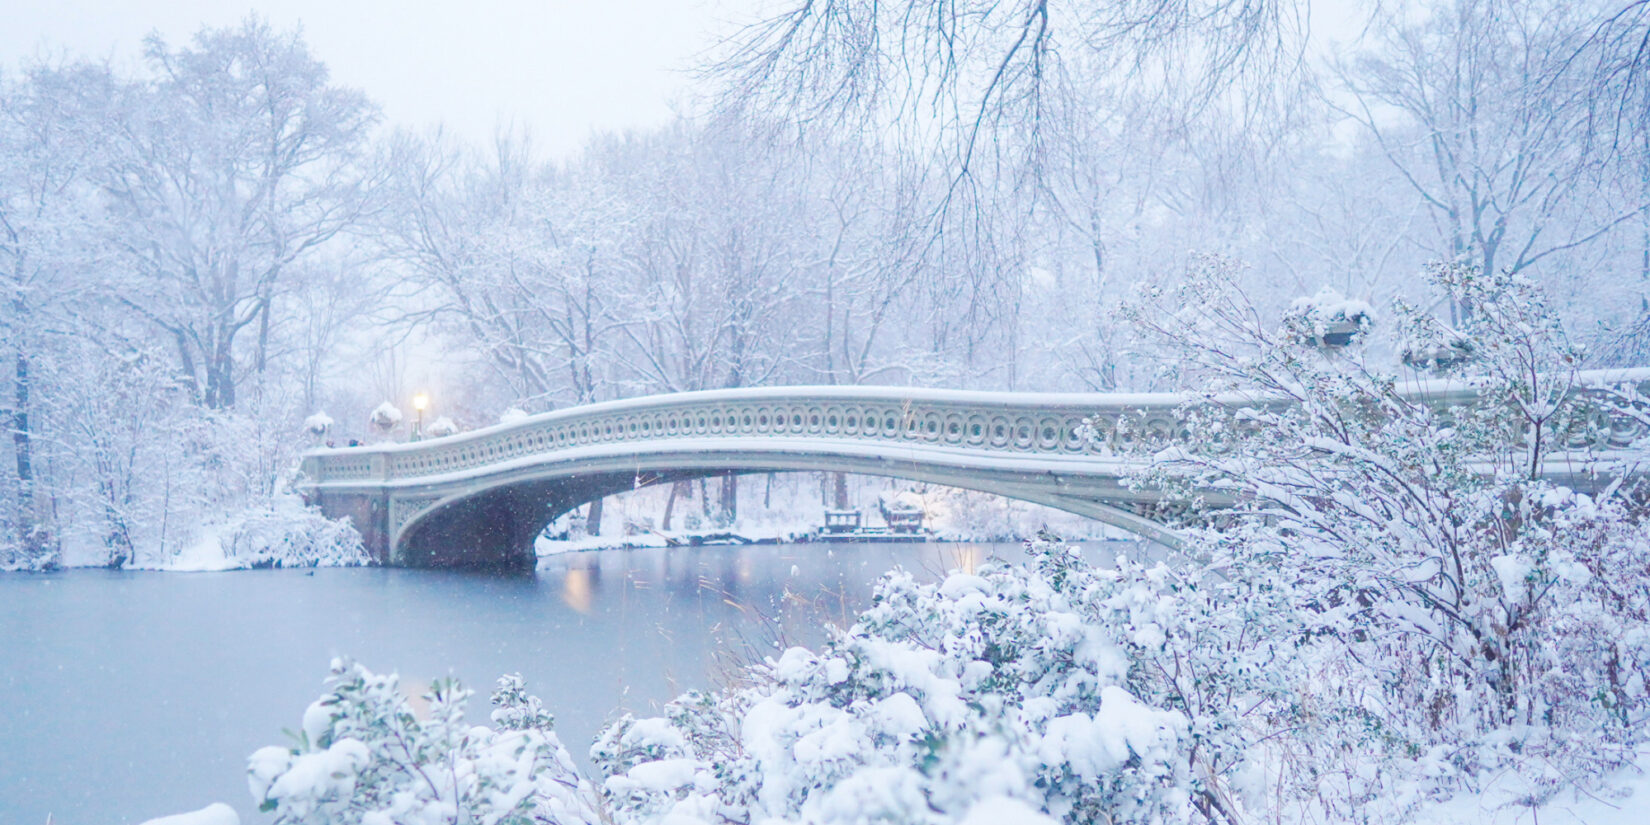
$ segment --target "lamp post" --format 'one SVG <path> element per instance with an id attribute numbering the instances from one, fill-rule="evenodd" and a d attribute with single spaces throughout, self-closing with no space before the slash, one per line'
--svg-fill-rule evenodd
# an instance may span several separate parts
<path id="1" fill-rule="evenodd" d="M 417 413 L 417 416 L 412 441 L 422 440 L 422 429 L 424 413 L 429 404 L 429 397 L 427 393 L 423 392 L 418 392 L 413 399 L 413 405 Z"/>

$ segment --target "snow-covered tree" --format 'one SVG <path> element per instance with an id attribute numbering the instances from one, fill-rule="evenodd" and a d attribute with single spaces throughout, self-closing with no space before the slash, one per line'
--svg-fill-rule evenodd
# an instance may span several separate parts
<path id="1" fill-rule="evenodd" d="M 368 132 L 377 120 L 377 108 L 358 92 L 331 84 L 326 66 L 313 56 L 298 32 L 278 32 L 254 16 L 236 27 L 200 30 L 190 46 L 174 48 L 154 34 L 144 44 L 153 79 L 131 84 L 122 92 L 117 161 L 109 166 L 103 182 L 118 223 L 110 239 L 123 250 L 138 277 L 118 287 L 118 300 L 152 324 L 173 349 L 178 369 L 189 380 L 199 402 L 216 410 L 235 406 L 240 378 L 265 371 L 269 355 L 269 328 L 277 292 L 296 262 L 358 221 L 372 181 L 362 162 Z"/>
<path id="2" fill-rule="evenodd" d="M 0 568 L 56 564 L 59 549 L 49 509 L 49 463 L 40 446 L 44 404 L 49 404 L 54 385 L 77 366 L 64 358 L 64 335 L 82 327 L 94 308 L 90 301 L 91 274 L 101 257 L 92 238 L 99 219 L 92 177 L 106 160 L 105 119 L 113 79 L 105 68 L 71 63 L 63 66 L 35 65 L 16 77 L 0 74 L 0 154 L 7 159 L 0 167 L 0 347 L 9 373 L 0 411 L 11 456 L 0 476 L 0 495 L 8 503 L 0 512 Z"/>
<path id="3" fill-rule="evenodd" d="M 1578 384 L 1579 353 L 1527 278 L 1455 264 L 1430 268 L 1431 283 L 1475 310 L 1450 343 L 1469 342 L 1471 359 L 1454 379 L 1425 382 L 1396 363 L 1395 346 L 1374 341 L 1327 349 L 1311 312 L 1269 325 L 1236 286 L 1232 263 L 1210 258 L 1177 290 L 1155 290 L 1133 316 L 1181 380 L 1203 392 L 1248 392 L 1254 404 L 1236 409 L 1193 402 L 1184 409 L 1190 436 L 1179 447 L 1141 446 L 1153 467 L 1137 480 L 1221 508 L 1196 510 L 1207 528 L 1190 533 L 1188 553 L 1234 578 L 1277 577 L 1309 633 L 1296 657 L 1335 669 L 1309 678 L 1300 701 L 1320 744 L 1294 754 L 1296 775 L 1328 804 L 1355 805 L 1357 796 L 1331 796 L 1329 784 L 1388 794 L 1404 783 L 1473 783 L 1508 767 L 1529 781 L 1534 802 L 1566 785 L 1591 782 L 1630 760 L 1645 736 L 1641 718 L 1650 699 L 1650 646 L 1640 629 L 1650 612 L 1650 525 L 1639 486 L 1565 472 L 1572 458 L 1599 447 L 1642 451 L 1646 445 L 1611 445 L 1610 415 L 1643 415 L 1621 405 L 1642 388 L 1594 389 Z M 1392 345 L 1440 330 L 1430 317 L 1398 301 Z"/>
<path id="4" fill-rule="evenodd" d="M 1438 257 L 1472 263 L 1485 271 L 1521 271 L 1594 242 L 1645 212 L 1650 194 L 1641 187 L 1617 187 L 1615 181 L 1632 173 L 1636 155 L 1618 151 L 1642 125 L 1597 114 L 1600 87 L 1592 71 L 1600 45 L 1593 32 L 1614 4 L 1553 2 L 1542 0 L 1441 0 L 1417 10 L 1406 6 L 1383 7 L 1373 26 L 1377 44 L 1336 69 L 1353 102 L 1342 108 L 1373 137 L 1379 150 L 1426 205 L 1437 230 L 1428 248 Z M 1472 311 L 1464 305 L 1451 313 Z"/>
<path id="5" fill-rule="evenodd" d="M 397 136 L 391 151 L 394 196 L 382 237 L 387 252 L 405 267 L 415 294 L 398 305 L 400 319 L 445 334 L 476 352 L 515 399 L 529 399 L 543 410 L 557 403 L 585 403 L 609 396 L 609 340 L 621 319 L 615 317 L 614 235 L 626 224 L 622 201 L 576 177 L 559 175 L 534 159 L 530 142 L 501 133 L 485 153 L 436 137 Z"/>

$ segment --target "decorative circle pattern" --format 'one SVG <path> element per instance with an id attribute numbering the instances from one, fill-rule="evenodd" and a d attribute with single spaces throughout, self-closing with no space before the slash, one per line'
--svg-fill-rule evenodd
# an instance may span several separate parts
<path id="1" fill-rule="evenodd" d="M 669 407 L 652 400 L 633 409 L 604 409 L 523 422 L 507 430 L 430 440 L 413 448 L 313 453 L 307 463 L 313 481 L 385 481 L 429 478 L 520 461 L 541 461 L 554 453 L 599 444 L 704 439 L 846 441 L 889 446 L 945 446 L 984 453 L 1108 456 L 1138 445 L 1161 445 L 1189 438 L 1188 428 L 1168 407 L 1133 411 L 1098 394 L 1091 408 L 1052 408 L 1026 393 L 1023 402 L 898 401 L 885 397 L 775 400 L 771 395 L 758 399 L 689 400 Z M 1609 412 L 1601 406 L 1562 435 L 1571 448 L 1619 448 L 1647 436 L 1644 422 Z"/>

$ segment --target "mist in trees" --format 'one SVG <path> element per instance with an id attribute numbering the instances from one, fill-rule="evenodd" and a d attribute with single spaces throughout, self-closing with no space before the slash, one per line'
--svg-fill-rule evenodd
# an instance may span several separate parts
<path id="1" fill-rule="evenodd" d="M 381 205 L 375 194 L 378 165 L 368 139 L 377 119 L 375 108 L 361 93 L 335 86 L 299 35 L 251 19 L 236 28 L 203 31 L 184 47 L 149 38 L 141 76 L 124 77 L 96 63 L 37 65 L 0 77 L 0 134 L 6 160 L 0 167 L 0 236 L 8 312 L 0 320 L 10 374 L 4 410 L 10 433 L 0 565 L 35 567 L 59 562 L 154 563 L 194 539 L 201 522 L 246 507 L 268 506 L 298 446 L 293 423 L 307 413 L 286 390 L 316 372 L 302 357 L 320 327 L 341 325 L 303 298 L 329 286 L 320 275 L 343 248 L 320 249 Z"/>

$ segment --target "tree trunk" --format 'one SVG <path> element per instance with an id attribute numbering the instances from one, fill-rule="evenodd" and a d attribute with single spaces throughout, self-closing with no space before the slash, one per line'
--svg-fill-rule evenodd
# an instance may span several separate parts
<path id="1" fill-rule="evenodd" d="M 590 503 L 586 515 L 586 534 L 593 537 L 600 535 L 600 531 L 603 509 L 603 499 L 598 498 Z"/>
<path id="2" fill-rule="evenodd" d="M 14 447 L 16 474 L 22 488 L 22 494 L 26 503 L 29 499 L 33 479 L 32 442 L 29 416 L 30 400 L 30 362 L 27 354 L 19 349 L 14 362 L 14 406 L 11 425 Z"/>
<path id="3" fill-rule="evenodd" d="M 737 519 L 738 499 L 738 475 L 726 475 L 722 480 L 720 495 L 721 517 L 724 523 L 730 526 Z"/>
<path id="4" fill-rule="evenodd" d="M 207 367 L 207 387 L 205 403 L 208 408 L 218 410 L 230 409 L 235 405 L 236 397 L 233 373 L 233 362 L 229 348 L 225 345 L 211 355 Z"/>
<path id="5" fill-rule="evenodd" d="M 256 371 L 260 376 L 265 372 L 267 356 L 269 333 L 270 303 L 266 300 L 261 303 L 259 311 L 259 326 L 257 350 L 255 365 Z"/>
<path id="6" fill-rule="evenodd" d="M 268 353 L 270 314 L 270 303 L 267 299 L 261 302 L 259 313 L 259 326 L 255 364 L 257 383 L 254 388 L 255 396 L 260 402 L 264 396 L 266 364 Z"/>
<path id="7" fill-rule="evenodd" d="M 98 476 L 98 485 L 102 500 L 103 513 L 107 530 L 104 539 L 108 555 L 104 565 L 110 569 L 120 569 L 133 558 L 135 553 L 128 524 L 121 505 L 130 497 L 120 490 L 116 478 L 118 470 L 115 460 L 108 455 L 109 448 L 98 444 L 94 463 Z"/>
<path id="8" fill-rule="evenodd" d="M 14 445 L 15 469 L 18 484 L 16 508 L 16 527 L 19 543 L 29 558 L 31 564 L 43 554 L 46 542 L 36 522 L 37 514 L 35 503 L 31 427 L 29 413 L 31 402 L 30 360 L 20 345 L 14 361 L 14 406 L 11 416 L 11 426 Z"/>
<path id="9" fill-rule="evenodd" d="M 1643 228 L 1641 259 L 1641 313 L 1650 314 L 1650 211 L 1647 210 Z"/>
<path id="10" fill-rule="evenodd" d="M 181 328 L 171 328 L 179 359 L 181 372 L 188 387 L 190 399 L 193 403 L 198 404 L 202 402 L 201 387 L 198 379 L 188 338 Z"/>
<path id="11" fill-rule="evenodd" d="M 686 486 L 686 482 L 677 481 L 671 484 L 670 489 L 661 522 L 660 530 L 667 531 L 671 529 L 674 505 L 678 496 Z"/>
<path id="12" fill-rule="evenodd" d="M 843 510 L 847 509 L 849 505 L 848 488 L 845 473 L 838 472 L 834 474 L 834 487 L 835 509 L 839 510 Z"/>

